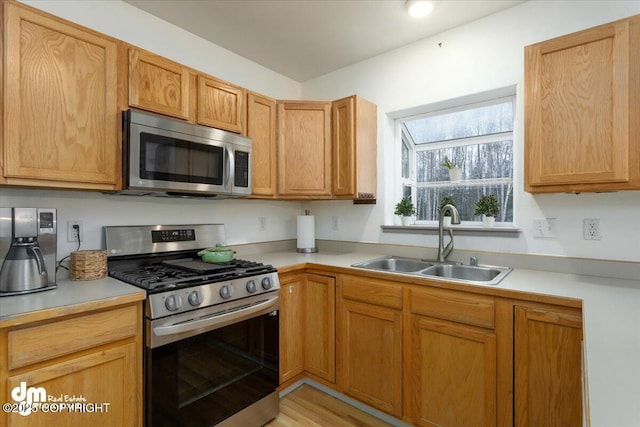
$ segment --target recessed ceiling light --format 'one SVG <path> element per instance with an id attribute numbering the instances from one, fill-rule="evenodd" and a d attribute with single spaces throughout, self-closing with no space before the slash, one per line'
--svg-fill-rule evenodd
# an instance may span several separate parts
<path id="1" fill-rule="evenodd" d="M 410 16 L 415 17 L 423 17 L 431 13 L 434 9 L 434 5 L 431 1 L 421 0 L 406 0 L 405 7 Z"/>

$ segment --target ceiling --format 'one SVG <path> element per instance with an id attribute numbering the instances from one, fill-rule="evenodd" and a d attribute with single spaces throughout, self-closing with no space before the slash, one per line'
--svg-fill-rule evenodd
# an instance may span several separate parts
<path id="1" fill-rule="evenodd" d="M 374 56 L 516 5 L 525 0 L 435 0 L 435 9 L 428 17 L 418 19 L 409 17 L 404 8 L 405 0 L 124 0 L 130 4 L 272 70 L 297 81 L 302 82 Z"/>

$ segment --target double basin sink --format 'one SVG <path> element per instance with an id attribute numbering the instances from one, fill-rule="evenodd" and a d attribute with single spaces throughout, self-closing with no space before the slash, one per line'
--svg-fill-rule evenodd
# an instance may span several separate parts
<path id="1" fill-rule="evenodd" d="M 394 273 L 399 273 L 463 283 L 490 285 L 497 285 L 512 269 L 507 267 L 489 266 L 479 266 L 465 265 L 447 262 L 441 263 L 434 261 L 423 260 L 393 256 L 386 256 L 351 265 L 351 266 L 372 270 L 384 271 Z"/>

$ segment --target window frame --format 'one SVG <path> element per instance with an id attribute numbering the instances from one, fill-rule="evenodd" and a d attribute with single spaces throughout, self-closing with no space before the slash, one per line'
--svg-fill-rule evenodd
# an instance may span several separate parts
<path id="1" fill-rule="evenodd" d="M 405 189 L 408 185 L 411 189 L 411 199 L 417 207 L 417 189 L 442 186 L 452 186 L 451 181 L 440 181 L 428 183 L 417 183 L 416 158 L 418 152 L 436 150 L 444 148 L 467 146 L 510 140 L 513 158 L 511 174 L 511 178 L 465 179 L 453 185 L 457 187 L 471 187 L 495 184 L 511 184 L 512 216 L 512 221 L 496 222 L 496 227 L 514 227 L 516 223 L 514 168 L 516 162 L 515 153 L 515 135 L 517 99 L 515 93 L 497 95 L 489 96 L 482 99 L 478 99 L 473 102 L 466 102 L 444 108 L 433 108 L 426 112 L 404 116 L 397 116 L 396 120 L 398 131 L 399 146 L 401 151 L 403 145 L 407 145 L 409 149 L 409 178 L 402 177 L 402 161 L 396 163 L 396 176 L 400 181 L 400 187 L 401 198 L 405 193 Z M 409 121 L 483 107 L 484 106 L 499 104 L 511 101 L 513 114 L 513 123 L 512 130 L 483 135 L 465 137 L 443 141 L 416 144 L 404 122 Z M 422 226 L 429 226 L 438 225 L 439 220 L 420 220 L 416 218 L 415 225 Z M 482 220 L 475 221 L 462 221 L 460 226 L 473 227 L 481 226 Z"/>

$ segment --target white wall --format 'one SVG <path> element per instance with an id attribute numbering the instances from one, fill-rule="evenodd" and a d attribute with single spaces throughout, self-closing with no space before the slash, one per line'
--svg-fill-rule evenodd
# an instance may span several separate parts
<path id="1" fill-rule="evenodd" d="M 523 46 L 609 21 L 640 13 L 640 1 L 529 1 L 497 14 L 307 82 L 302 85 L 139 10 L 121 1 L 37 1 L 25 3 L 159 54 L 244 87 L 279 99 L 334 99 L 357 93 L 377 104 L 379 113 L 379 192 L 378 204 L 354 206 L 351 202 L 335 201 L 303 203 L 236 200 L 214 202 L 170 199 L 116 197 L 86 192 L 0 189 L 0 206 L 58 207 L 61 232 L 66 232 L 66 220 L 83 219 L 86 235 L 84 249 L 101 247 L 101 225 L 194 222 L 222 222 L 227 225 L 229 244 L 295 238 L 295 216 L 306 207 L 316 215 L 317 238 L 429 246 L 429 252 L 438 244 L 435 236 L 381 233 L 380 225 L 393 223 L 392 209 L 397 197 L 387 195 L 396 189 L 393 176 L 385 170 L 385 161 L 395 160 L 393 122 L 389 115 L 405 109 L 502 87 L 517 85 L 518 97 L 515 144 L 516 155 L 515 192 L 516 222 L 524 231 L 516 238 L 456 236 L 456 247 L 468 249 L 640 261 L 640 192 L 569 195 L 564 194 L 531 196 L 523 191 L 522 166 L 522 115 Z M 533 239 L 530 231 L 532 219 L 551 216 L 557 219 L 558 239 Z M 602 241 L 581 240 L 581 222 L 584 217 L 601 218 Z M 73 245 L 59 238 L 59 254 L 74 250 Z M 258 231 L 259 216 L 267 218 L 267 231 Z M 339 232 L 332 232 L 331 216 L 339 217 Z"/>
<path id="2" fill-rule="evenodd" d="M 514 181 L 514 203 L 516 211 L 516 225 L 524 230 L 519 237 L 456 236 L 456 247 L 468 249 L 636 261 L 640 261 L 640 191 L 599 194 L 558 194 L 533 196 L 523 191 L 523 46 L 614 20 L 640 13 L 640 1 L 528 1 L 513 8 L 303 83 L 303 98 L 308 99 L 335 99 L 356 93 L 378 104 L 378 204 L 374 206 L 355 206 L 346 202 L 313 202 L 308 206 L 317 217 L 317 238 L 329 239 L 380 242 L 437 247 L 437 235 L 382 233 L 380 225 L 398 223 L 392 212 L 399 197 L 396 191 L 400 188 L 388 165 L 399 160 L 392 116 L 397 117 L 399 111 L 477 93 L 516 85 L 517 91 L 517 105 L 514 141 L 515 162 Z M 545 217 L 557 219 L 557 239 L 532 238 L 532 220 Z M 582 218 L 600 218 L 602 238 L 599 242 L 582 240 Z M 339 216 L 339 232 L 332 231 L 331 219 Z"/>
<path id="3" fill-rule="evenodd" d="M 23 3 L 76 23 L 160 55 L 180 63 L 243 87 L 274 98 L 287 99 L 296 99 L 300 97 L 301 89 L 300 83 L 266 68 L 151 15 L 120 0 L 19 0 Z"/>
<path id="4" fill-rule="evenodd" d="M 76 248 L 74 243 L 66 242 L 67 220 L 83 220 L 84 238 L 82 249 L 104 248 L 102 225 L 172 224 L 189 223 L 225 223 L 228 243 L 233 244 L 289 239 L 296 238 L 296 217 L 300 212 L 300 202 L 280 202 L 253 200 L 225 200 L 215 201 L 134 197 L 105 195 L 99 193 L 21 189 L 10 189 L 3 187 L 0 191 L 0 206 L 45 207 L 57 207 L 59 224 L 58 253 L 60 259 Z M 241 86 L 275 98 L 295 99 L 300 97 L 301 84 L 285 77 L 139 10 L 121 1 L 39 1 L 22 1 L 29 5 L 132 44 Z M 259 216 L 267 219 L 264 232 L 259 229 Z"/>

